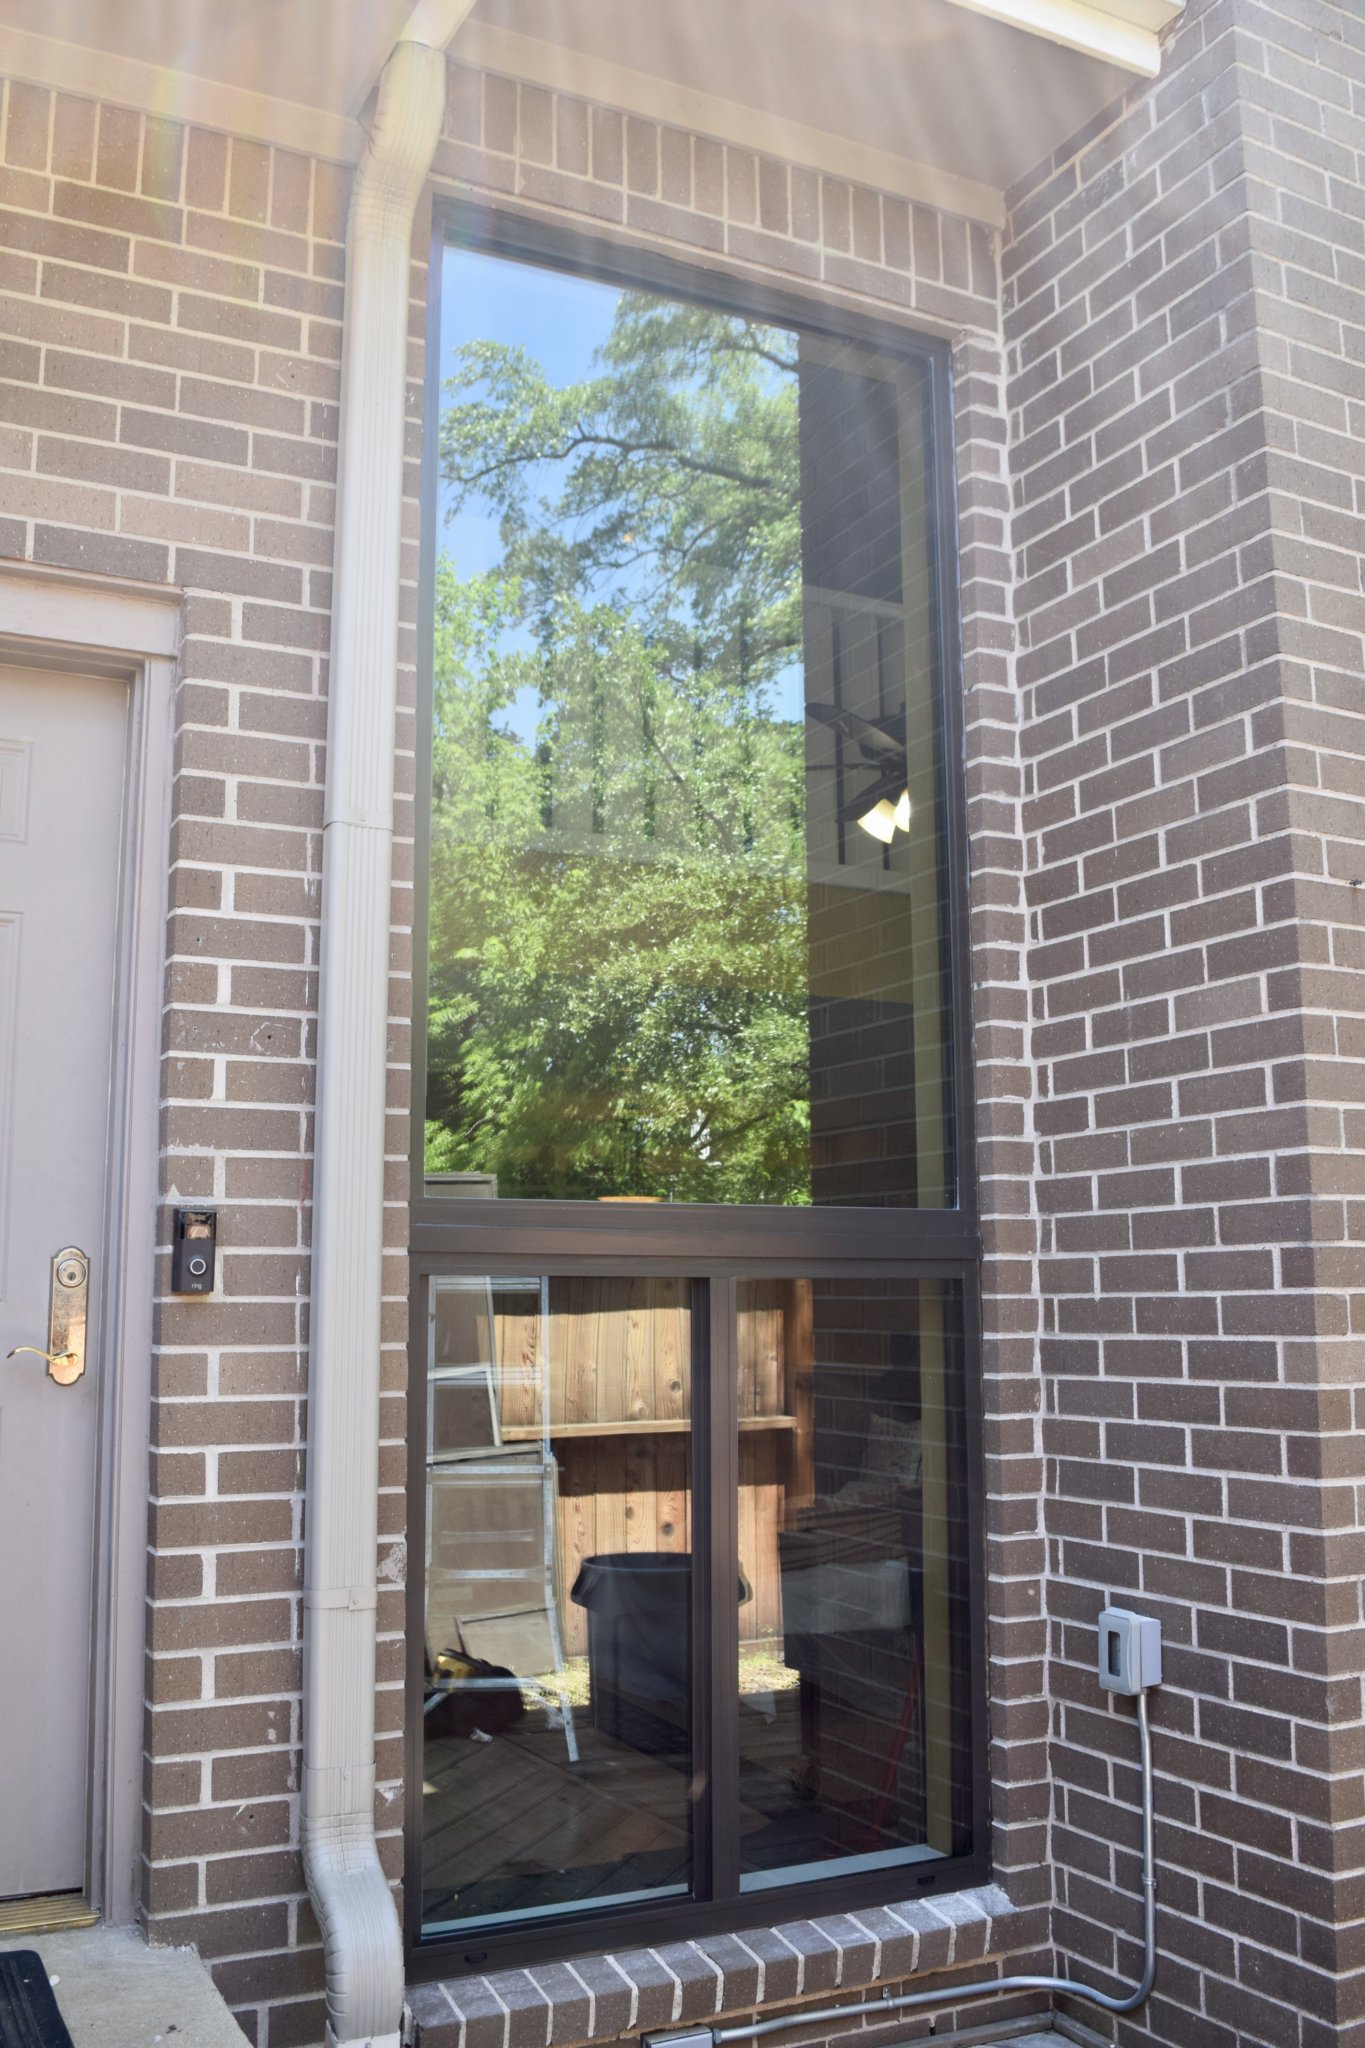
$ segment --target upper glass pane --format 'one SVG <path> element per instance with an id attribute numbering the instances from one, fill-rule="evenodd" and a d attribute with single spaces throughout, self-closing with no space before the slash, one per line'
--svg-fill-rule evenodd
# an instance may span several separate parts
<path id="1" fill-rule="evenodd" d="M 443 269 L 439 551 L 436 586 L 426 1167 L 430 1186 L 491 1196 L 759 1204 L 955 1204 L 940 671 L 928 376 L 916 361 L 453 246 Z"/>

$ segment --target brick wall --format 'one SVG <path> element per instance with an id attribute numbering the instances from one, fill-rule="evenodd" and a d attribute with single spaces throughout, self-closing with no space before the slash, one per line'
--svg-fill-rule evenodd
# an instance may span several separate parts
<path id="1" fill-rule="evenodd" d="M 327 164 L 10 82 L 0 130 L 0 552 L 185 589 L 169 878 L 163 1132 L 165 1198 L 221 1205 L 222 1287 L 211 1302 L 159 1301 L 149 1544 L 145 1915 L 156 1939 L 197 1942 L 258 2048 L 314 2043 L 321 2036 L 320 1956 L 297 1857 L 301 1528 L 315 967 L 345 175 Z M 955 337 L 983 1219 L 996 1869 L 1026 1913 L 997 1920 L 1013 1953 L 1045 1942 L 1046 1761 L 1029 1088 L 1024 1062 L 1018 740 L 1010 681 L 1009 518 L 997 286 L 991 238 L 970 223 L 720 144 L 452 66 L 440 183 L 819 293 Z M 380 1821 L 388 1866 L 399 1865 L 405 1230 L 415 497 L 408 507 L 399 777 L 381 1612 Z M 888 1946 L 857 1930 L 821 1934 L 812 1946 L 842 1959 L 811 1971 L 807 1993 L 973 1952 L 931 1919 L 935 1941 Z M 413 264 L 412 455 L 415 462 L 425 228 L 420 221 Z"/>
<path id="2" fill-rule="evenodd" d="M 1132 1799 L 1131 1730 L 1094 1699 L 1092 1622 L 1107 1593 L 1163 1616 L 1168 1678 L 1157 1703 L 1163 1963 L 1156 1999 L 1118 2038 L 1211 2048 L 1316 2048 L 1365 2040 L 1358 1935 L 1362 1917 L 1359 1340 L 1361 889 L 1365 882 L 1361 400 L 1365 393 L 1365 19 L 1334 0 L 1191 0 L 1154 88 L 1145 88 L 1013 194 L 1004 263 L 1011 427 L 1042 1261 L 1059 1949 L 1088 1969 L 1136 1968 L 1130 1906 L 1137 1870 L 1135 1825 L 1111 1833 L 1114 1793 Z"/>
<path id="3" fill-rule="evenodd" d="M 727 2019 L 736 2024 L 755 2011 L 774 2018 L 864 1997 L 872 1984 L 921 1990 L 930 1976 L 942 1986 L 979 1981 L 1001 1972 L 1001 1958 L 1028 1938 L 1028 1916 L 1013 1913 L 996 1887 L 897 1906 L 780 1924 L 776 1927 L 600 1956 L 415 1987 L 411 2000 L 421 2048 L 513 2048 L 532 2041 L 540 2048 L 566 2048 L 589 2039 L 624 2043 L 649 2030 Z M 813 2022 L 783 2038 L 794 2048 L 824 2048 L 831 2040 L 860 2048 L 890 2048 L 910 2040 L 1003 2040 L 1047 2010 L 1039 1994 L 1017 1993 L 980 2005 L 879 2018 L 875 2011 L 854 2023 Z"/>
<path id="4" fill-rule="evenodd" d="M 212 1201 L 221 1207 L 221 1286 L 212 1301 L 158 1301 L 149 1544 L 145 1913 L 155 1939 L 197 1942 L 253 2037 L 265 2041 L 264 2008 L 274 2000 L 272 2048 L 320 2038 L 320 1957 L 297 1856 L 302 1455 L 305 1438 L 310 1136 L 322 783 L 346 174 L 290 153 L 9 82 L 0 158 L 0 549 L 14 557 L 185 589 L 169 871 L 162 1128 L 164 1201 Z M 405 1273 L 397 1256 L 390 1274 L 384 1578 L 381 1803 L 389 1862 L 398 1867 L 401 1569 L 394 1566 L 400 1511 Z M 409 851 L 400 847 L 395 909 L 393 1245 L 403 1244 Z M 400 832 L 411 834 L 411 603 L 400 765 Z M 414 334 L 420 336 L 424 277 L 414 268 Z M 408 518 L 409 574 L 415 573 L 416 506 Z"/>

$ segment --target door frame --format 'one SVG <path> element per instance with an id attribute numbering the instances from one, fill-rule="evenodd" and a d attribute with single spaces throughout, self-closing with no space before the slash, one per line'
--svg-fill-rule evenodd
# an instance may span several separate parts
<path id="1" fill-rule="evenodd" d="M 100 1364 L 86 1841 L 86 1896 L 91 1910 L 115 1925 L 136 1918 L 142 1786 L 146 1553 L 153 1317 L 159 1188 L 160 1025 L 169 863 L 175 684 L 182 629 L 181 590 L 11 562 L 0 563 L 0 665 L 106 678 L 129 687 L 118 917 L 104 1233 L 98 1252 L 106 1279 L 95 1343 Z"/>

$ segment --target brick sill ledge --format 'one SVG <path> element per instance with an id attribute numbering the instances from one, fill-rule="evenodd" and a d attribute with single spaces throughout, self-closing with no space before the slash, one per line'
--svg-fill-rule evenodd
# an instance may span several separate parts
<path id="1" fill-rule="evenodd" d="M 999 1886 L 988 1886 L 925 1900 L 664 1945 L 410 1987 L 409 1999 L 421 2048 L 579 2048 L 652 2029 L 858 1991 L 1036 1946 L 1046 1939 L 1045 1916 L 1017 1909 Z"/>

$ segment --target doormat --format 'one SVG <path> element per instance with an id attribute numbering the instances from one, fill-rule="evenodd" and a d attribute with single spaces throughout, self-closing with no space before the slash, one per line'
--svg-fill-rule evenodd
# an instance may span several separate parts
<path id="1" fill-rule="evenodd" d="M 38 1953 L 29 1949 L 0 1952 L 0 2048 L 75 2048 L 61 2015 L 48 1980 L 46 1968 Z"/>

